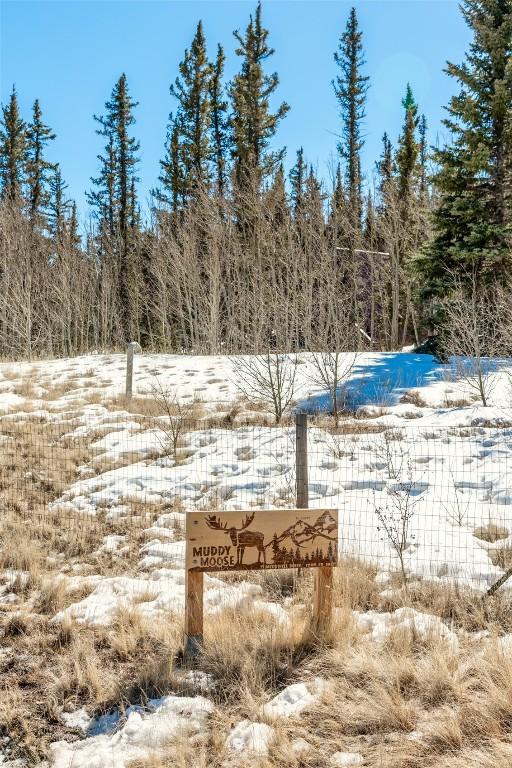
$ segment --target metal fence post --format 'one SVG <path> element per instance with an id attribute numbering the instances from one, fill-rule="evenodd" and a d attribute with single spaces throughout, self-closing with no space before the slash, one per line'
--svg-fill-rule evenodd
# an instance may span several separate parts
<path id="1" fill-rule="evenodd" d="M 133 341 L 127 344 L 127 356 L 126 379 L 126 398 L 131 400 L 133 391 L 133 363 L 134 353 L 142 350 L 138 342 Z"/>

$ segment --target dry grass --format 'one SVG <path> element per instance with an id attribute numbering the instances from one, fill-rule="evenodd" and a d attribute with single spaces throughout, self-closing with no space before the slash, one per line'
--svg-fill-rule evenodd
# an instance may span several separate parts
<path id="1" fill-rule="evenodd" d="M 207 741 L 169 744 L 166 755 L 153 755 L 136 765 L 142 768 L 162 768 L 176 764 L 214 767 L 252 765 L 263 768 L 326 768 L 334 752 L 354 752 L 363 755 L 364 765 L 379 768 L 432 768 L 509 766 L 512 755 L 512 662 L 495 649 L 483 656 L 479 644 L 463 643 L 459 654 L 450 651 L 442 639 L 434 635 L 420 640 L 414 633 L 395 633 L 383 646 L 365 641 L 345 610 L 341 610 L 329 646 L 310 643 L 305 623 L 295 622 L 290 630 L 279 630 L 265 615 L 242 617 L 224 613 L 206 626 L 206 651 L 198 664 L 216 680 L 211 694 L 217 706 Z M 289 682 L 309 680 L 317 674 L 330 682 L 318 703 L 297 717 L 277 723 L 275 739 L 267 756 L 252 758 L 245 754 L 228 759 L 223 742 L 232 724 L 243 717 L 261 721 L 260 705 Z M 374 588 L 364 585 L 364 569 L 354 568 L 354 588 L 350 588 L 345 604 L 373 604 L 375 597 Z M 291 747 L 298 738 L 306 741 L 311 748 L 298 756 Z M 346 588 L 351 580 L 347 576 L 338 587 Z M 411 732 L 419 733 L 415 740 L 411 740 Z M 180 762 L 185 753 L 187 762 Z"/>
<path id="2" fill-rule="evenodd" d="M 46 401 L 52 401 L 59 400 L 60 398 L 78 388 L 78 382 L 70 377 L 59 383 L 44 383 L 45 392 L 43 398 Z"/>
<path id="3" fill-rule="evenodd" d="M 36 396 L 36 391 L 34 383 L 33 375 L 27 375 L 26 377 L 16 382 L 12 391 L 15 394 L 28 399 L 34 399 Z"/>
<path id="4" fill-rule="evenodd" d="M 405 404 L 411 404 L 417 407 L 422 408 L 426 407 L 426 402 L 421 395 L 421 393 L 416 390 L 409 390 L 400 398 L 400 403 Z"/>
<path id="5" fill-rule="evenodd" d="M 50 623 L 45 617 L 34 615 L 28 617 L 21 614 L 8 615 L 3 627 L 3 637 L 11 651 L 5 660 L 0 658 L 0 734 L 9 735 L 16 748 L 13 756 L 33 760 L 47 756 L 49 743 L 57 738 L 73 738 L 73 731 L 62 724 L 58 713 L 86 706 L 91 714 L 119 708 L 122 712 L 127 703 L 146 703 L 148 699 L 169 691 L 174 680 L 173 665 L 179 645 L 179 625 L 174 619 L 144 621 L 136 611 L 122 611 L 109 629 L 97 629 L 68 622 L 61 624 Z"/>
<path id="6" fill-rule="evenodd" d="M 512 599 L 505 590 L 488 599 L 469 591 L 418 581 L 382 594 L 373 569 L 348 559 L 337 571 L 334 593 L 337 610 L 329 636 L 321 644 L 310 630 L 311 572 L 298 576 L 290 571 L 253 575 L 265 598 L 287 605 L 291 624 L 281 624 L 267 612 L 226 611 L 207 617 L 205 624 L 205 650 L 197 664 L 214 682 L 207 694 L 217 706 L 209 729 L 197 739 L 178 738 L 131 768 L 211 768 L 253 766 L 260 768 L 326 768 L 334 752 L 357 752 L 371 768 L 508 768 L 512 763 L 512 662 L 493 640 L 476 640 L 467 633 L 486 631 L 494 638 L 512 632 Z M 89 594 L 90 586 L 70 590 L 61 574 L 135 574 L 146 529 L 162 513 L 182 510 L 181 501 L 146 504 L 137 497 L 120 499 L 129 507 L 128 517 L 111 522 L 103 509 L 92 519 L 73 512 L 50 512 L 47 506 L 78 478 L 78 467 L 90 460 L 89 445 L 98 435 L 77 442 L 64 436 L 74 424 L 1 420 L 0 501 L 6 513 L 0 521 L 0 572 L 13 573 L 9 588 L 16 596 L 15 602 L 0 606 L 0 669 L 0 738 L 9 737 L 10 756 L 23 758 L 33 765 L 47 756 L 50 742 L 80 736 L 61 722 L 60 713 L 86 707 L 91 716 L 169 693 L 196 694 L 193 685 L 183 683 L 181 663 L 182 617 L 143 618 L 143 604 L 154 599 L 150 586 L 106 628 L 52 622 L 54 615 Z M 274 724 L 276 731 L 268 755 L 229 757 L 223 744 L 232 724 L 243 718 L 262 720 L 260 706 L 290 683 L 310 681 L 319 676 L 329 683 L 319 702 L 299 716 Z M 459 635 L 460 651 L 455 654 L 435 633 L 426 637 L 412 630 L 395 630 L 381 645 L 366 640 L 351 611 L 392 611 L 405 605 L 439 616 Z M 100 552 L 103 537 L 113 532 L 126 535 L 127 554 Z M 343 437 L 382 430 L 359 421 L 328 428 Z M 481 540 L 498 543 L 504 531 L 490 524 L 479 532 Z M 299 737 L 311 746 L 299 756 L 291 747 Z M 228 582 L 247 576 L 222 576 Z M 411 731 L 422 735 L 411 741 Z"/>
<path id="7" fill-rule="evenodd" d="M 364 764 L 376 768 L 444 768 L 467 765 L 483 768 L 506 765 L 512 746 L 512 662 L 490 640 L 484 655 L 481 644 L 466 638 L 465 632 L 486 629 L 495 635 L 512 630 L 511 600 L 503 596 L 485 602 L 470 593 L 424 584 L 410 585 L 408 591 L 396 590 L 396 601 L 381 597 L 373 570 L 351 560 L 336 572 L 335 597 L 337 609 L 329 641 L 319 643 L 309 630 L 309 611 L 302 609 L 311 599 L 311 573 L 297 579 L 287 572 L 259 576 L 265 595 L 277 601 L 291 598 L 291 624 L 282 625 L 266 612 L 224 612 L 205 618 L 205 649 L 197 664 L 214 682 L 208 694 L 217 706 L 209 729 L 197 739 L 175 738 L 162 750 L 134 764 L 133 768 L 256 766 L 263 768 L 325 768 L 335 751 L 363 754 Z M 196 691 L 183 683 L 180 672 L 181 620 L 170 616 L 163 620 L 144 619 L 137 607 L 119 611 L 112 625 L 103 629 L 77 625 L 69 621 L 59 625 L 48 622 L 48 617 L 81 595 L 67 593 L 59 582 L 42 580 L 29 612 L 12 611 L 4 615 L 3 642 L 12 652 L 0 662 L 0 734 L 10 734 L 17 755 L 35 762 L 46 755 L 50 741 L 77 736 L 59 720 L 59 712 L 86 706 L 91 714 L 119 708 L 173 691 L 193 696 Z M 275 737 L 267 756 L 229 758 L 223 743 L 232 724 L 243 718 L 264 721 L 259 707 L 287 685 L 319 677 L 329 684 L 316 705 L 296 717 L 274 723 Z M 433 633 L 425 637 L 412 631 L 394 631 L 382 645 L 367 641 L 352 617 L 352 610 L 391 610 L 405 604 L 443 617 L 453 627 L 462 629 L 458 654 Z M 306 741 L 311 748 L 298 756 L 291 747 L 298 738 Z M 137 601 L 143 603 L 154 598 L 150 590 Z M 413 742 L 409 736 L 413 730 L 421 735 Z"/>

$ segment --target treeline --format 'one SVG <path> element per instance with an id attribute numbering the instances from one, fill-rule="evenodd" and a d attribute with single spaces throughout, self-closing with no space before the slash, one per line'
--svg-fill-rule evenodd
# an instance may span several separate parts
<path id="1" fill-rule="evenodd" d="M 333 58 L 333 95 L 339 106 L 338 163 L 329 186 L 321 181 L 300 147 L 287 179 L 283 167 L 285 149 L 275 149 L 275 134 L 290 108 L 284 101 L 273 111 L 280 79 L 268 67 L 273 53 L 259 4 L 243 32 L 235 32 L 239 70 L 230 83 L 224 77 L 225 54 L 220 44 L 210 60 L 201 21 L 179 65 L 179 74 L 170 88 L 173 106 L 150 216 L 142 216 L 137 192 L 140 147 L 135 132 L 136 106 L 124 74 L 117 80 L 103 114 L 94 118 L 105 145 L 88 196 L 92 216 L 86 234 L 79 232 L 76 204 L 70 200 L 60 167 L 48 161 L 48 145 L 56 138 L 36 101 L 28 121 L 21 116 L 15 89 L 2 109 L 0 128 L 0 354 L 4 356 L 74 355 L 94 349 L 122 348 L 128 340 L 137 340 L 145 349 L 203 353 L 360 347 L 391 349 L 419 340 L 442 320 L 442 309 L 455 288 L 506 281 L 512 263 L 512 0 L 464 0 L 463 12 L 474 38 L 463 65 L 448 64 L 447 73 L 459 84 L 444 124 L 451 138 L 447 146 L 430 148 L 427 125 L 410 85 L 404 84 L 402 130 L 394 140 L 384 133 L 373 179 L 364 179 L 361 167 L 367 92 L 371 84 L 365 73 L 364 39 L 353 8 Z"/>

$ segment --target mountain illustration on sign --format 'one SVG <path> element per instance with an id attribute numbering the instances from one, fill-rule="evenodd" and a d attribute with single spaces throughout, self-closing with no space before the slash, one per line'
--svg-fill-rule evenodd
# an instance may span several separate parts
<path id="1" fill-rule="evenodd" d="M 312 565 L 318 565 L 331 564 L 337 561 L 337 522 L 327 509 L 317 519 L 313 524 L 300 519 L 280 534 L 275 533 L 270 543 L 273 555 L 273 562 L 277 565 L 285 565 L 301 567 Z M 311 551 L 311 545 L 319 539 L 321 544 Z M 307 546 L 307 552 L 300 551 Z"/>
<path id="2" fill-rule="evenodd" d="M 300 567 L 322 565 L 331 565 L 337 561 L 337 521 L 327 509 L 312 523 L 300 518 L 279 534 L 275 532 L 270 541 L 266 541 L 263 532 L 248 530 L 254 519 L 254 513 L 246 516 L 238 528 L 222 521 L 221 516 L 208 515 L 205 520 L 207 526 L 211 529 L 227 534 L 236 550 L 236 567 L 261 567 L 262 559 L 264 566 L 268 564 L 267 549 L 270 548 L 272 555 L 270 559 L 273 567 Z M 255 549 L 257 553 L 257 562 L 252 564 L 244 563 L 244 556 L 246 548 Z"/>

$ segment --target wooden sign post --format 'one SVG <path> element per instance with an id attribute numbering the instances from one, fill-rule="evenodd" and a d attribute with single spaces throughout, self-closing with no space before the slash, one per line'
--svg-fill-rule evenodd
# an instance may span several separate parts
<path id="1" fill-rule="evenodd" d="M 186 516 L 186 563 L 185 656 L 192 657 L 198 654 L 203 642 L 203 572 L 225 572 L 296 568 L 316 568 L 324 584 L 338 560 L 338 511 L 330 509 L 280 509 L 218 512 L 189 512 Z M 320 633 L 330 617 L 331 605 L 331 589 L 316 589 L 314 603 L 315 625 Z"/>

